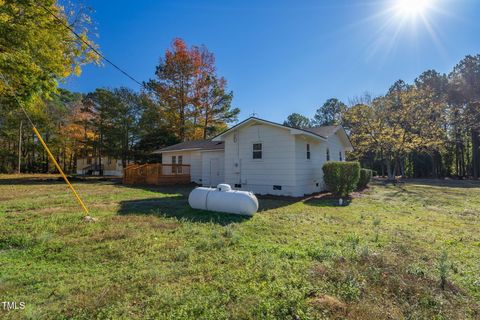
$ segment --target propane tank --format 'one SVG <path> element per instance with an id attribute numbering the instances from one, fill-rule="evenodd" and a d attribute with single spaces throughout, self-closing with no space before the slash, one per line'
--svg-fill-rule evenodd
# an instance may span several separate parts
<path id="1" fill-rule="evenodd" d="M 235 214 L 252 216 L 258 209 L 258 201 L 253 193 L 244 191 L 232 190 L 230 185 L 226 184 L 220 184 L 215 188 L 198 187 L 191 191 L 188 200 L 189 204 L 192 208 L 211 211 L 231 213 Z"/>

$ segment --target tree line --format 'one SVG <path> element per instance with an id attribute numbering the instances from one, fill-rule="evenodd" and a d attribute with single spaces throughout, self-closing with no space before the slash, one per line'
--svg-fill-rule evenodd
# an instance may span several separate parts
<path id="1" fill-rule="evenodd" d="M 12 172 L 20 169 L 24 172 L 50 172 L 54 169 L 45 152 L 33 134 L 22 107 L 34 122 L 66 172 L 74 171 L 77 158 L 88 156 L 101 158 L 107 156 L 121 159 L 125 165 L 128 160 L 151 161 L 151 151 L 176 142 L 211 137 L 238 119 L 239 109 L 232 107 L 233 93 L 227 89 L 227 81 L 217 74 L 214 55 L 204 46 L 189 46 L 181 39 L 175 39 L 160 60 L 155 70 L 155 77 L 144 82 L 138 91 L 125 88 L 99 88 L 87 94 L 73 93 L 58 86 L 68 77 L 80 74 L 83 66 L 90 63 L 100 63 L 99 47 L 94 43 L 93 22 L 87 9 L 71 2 L 63 6 L 52 0 L 4 0 L 0 8 L 0 146 L 0 172 Z M 374 97 L 367 95 L 354 99 L 347 105 L 336 99 L 330 99 L 318 109 L 312 119 L 299 114 L 291 114 L 284 123 L 296 127 L 343 124 L 348 131 L 356 150 L 349 157 L 360 160 L 363 165 L 391 178 L 396 175 L 415 177 L 441 176 L 476 177 L 480 176 L 480 55 L 464 57 L 447 75 L 433 70 L 424 71 L 411 85 L 400 80 L 393 84 L 385 95 Z"/>
<path id="2" fill-rule="evenodd" d="M 77 158 L 92 157 L 100 162 L 103 156 L 122 160 L 123 165 L 132 160 L 143 162 L 152 160 L 151 152 L 161 147 L 182 141 L 208 138 L 226 128 L 230 122 L 236 121 L 240 110 L 232 106 L 233 93 L 227 89 L 227 81 L 216 73 L 215 56 L 204 46 L 189 46 L 181 39 L 174 39 L 156 67 L 154 78 L 144 82 L 139 91 L 126 88 L 100 88 L 88 93 L 73 93 L 59 86 L 67 77 L 80 74 L 82 66 L 88 63 L 100 63 L 99 48 L 93 41 L 92 22 L 87 8 L 77 6 L 65 7 L 54 1 L 18 1 L 6 0 L 0 7 L 0 92 L 0 172 L 52 172 L 54 167 L 34 134 L 21 108 L 23 107 L 42 135 L 65 172 L 74 172 Z M 79 38 L 57 21 L 57 17 L 72 28 Z"/>
<path id="3" fill-rule="evenodd" d="M 480 171 L 480 55 L 470 55 L 462 59 L 449 74 L 442 74 L 434 70 L 427 70 L 417 77 L 411 85 L 399 79 L 394 83 L 385 95 L 373 97 L 367 94 L 352 100 L 349 106 L 334 98 L 327 100 L 316 112 L 312 119 L 297 113 L 289 115 L 284 124 L 294 127 L 308 127 L 322 125 L 344 125 L 356 150 L 348 156 L 361 162 L 362 166 L 376 170 L 378 174 L 392 179 L 396 176 L 411 177 L 453 177 L 464 178 L 468 177 L 479 178 Z"/>

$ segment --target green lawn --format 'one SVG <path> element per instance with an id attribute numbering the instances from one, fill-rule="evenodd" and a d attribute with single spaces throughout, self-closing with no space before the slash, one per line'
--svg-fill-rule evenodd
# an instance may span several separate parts
<path id="1" fill-rule="evenodd" d="M 43 180 L 44 176 L 0 176 L 0 301 L 26 302 L 25 310 L 7 311 L 0 309 L 0 318 L 103 319 L 342 319 L 480 319 L 480 182 L 418 180 L 397 186 L 377 184 L 367 191 L 355 195 L 347 206 L 338 207 L 329 199 L 260 199 L 260 212 L 251 218 L 191 210 L 187 203 L 188 188 L 154 188 L 128 187 L 109 181 L 74 182 L 97 221 L 93 223 L 82 222 L 82 213 L 63 183 L 59 181 Z M 443 290 L 440 284 L 441 274 L 447 278 Z"/>

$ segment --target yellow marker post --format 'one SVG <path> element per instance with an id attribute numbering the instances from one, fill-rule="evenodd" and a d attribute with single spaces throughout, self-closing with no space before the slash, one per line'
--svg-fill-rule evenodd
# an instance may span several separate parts
<path id="1" fill-rule="evenodd" d="M 54 163 L 57 169 L 60 173 L 68 186 L 71 190 L 79 203 L 87 215 L 89 214 L 89 211 L 76 191 L 70 183 L 68 179 L 59 165 L 51 152 L 38 131 L 35 126 L 32 126 L 35 134 L 48 154 L 50 158 Z"/>

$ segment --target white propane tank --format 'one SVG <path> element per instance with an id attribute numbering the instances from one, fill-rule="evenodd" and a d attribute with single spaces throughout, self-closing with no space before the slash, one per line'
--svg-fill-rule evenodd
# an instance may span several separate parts
<path id="1" fill-rule="evenodd" d="M 258 201 L 255 195 L 251 192 L 232 190 L 230 185 L 226 184 L 220 184 L 215 188 L 198 187 L 191 191 L 188 200 L 189 204 L 192 208 L 197 209 L 229 213 L 252 216 L 258 209 Z"/>

